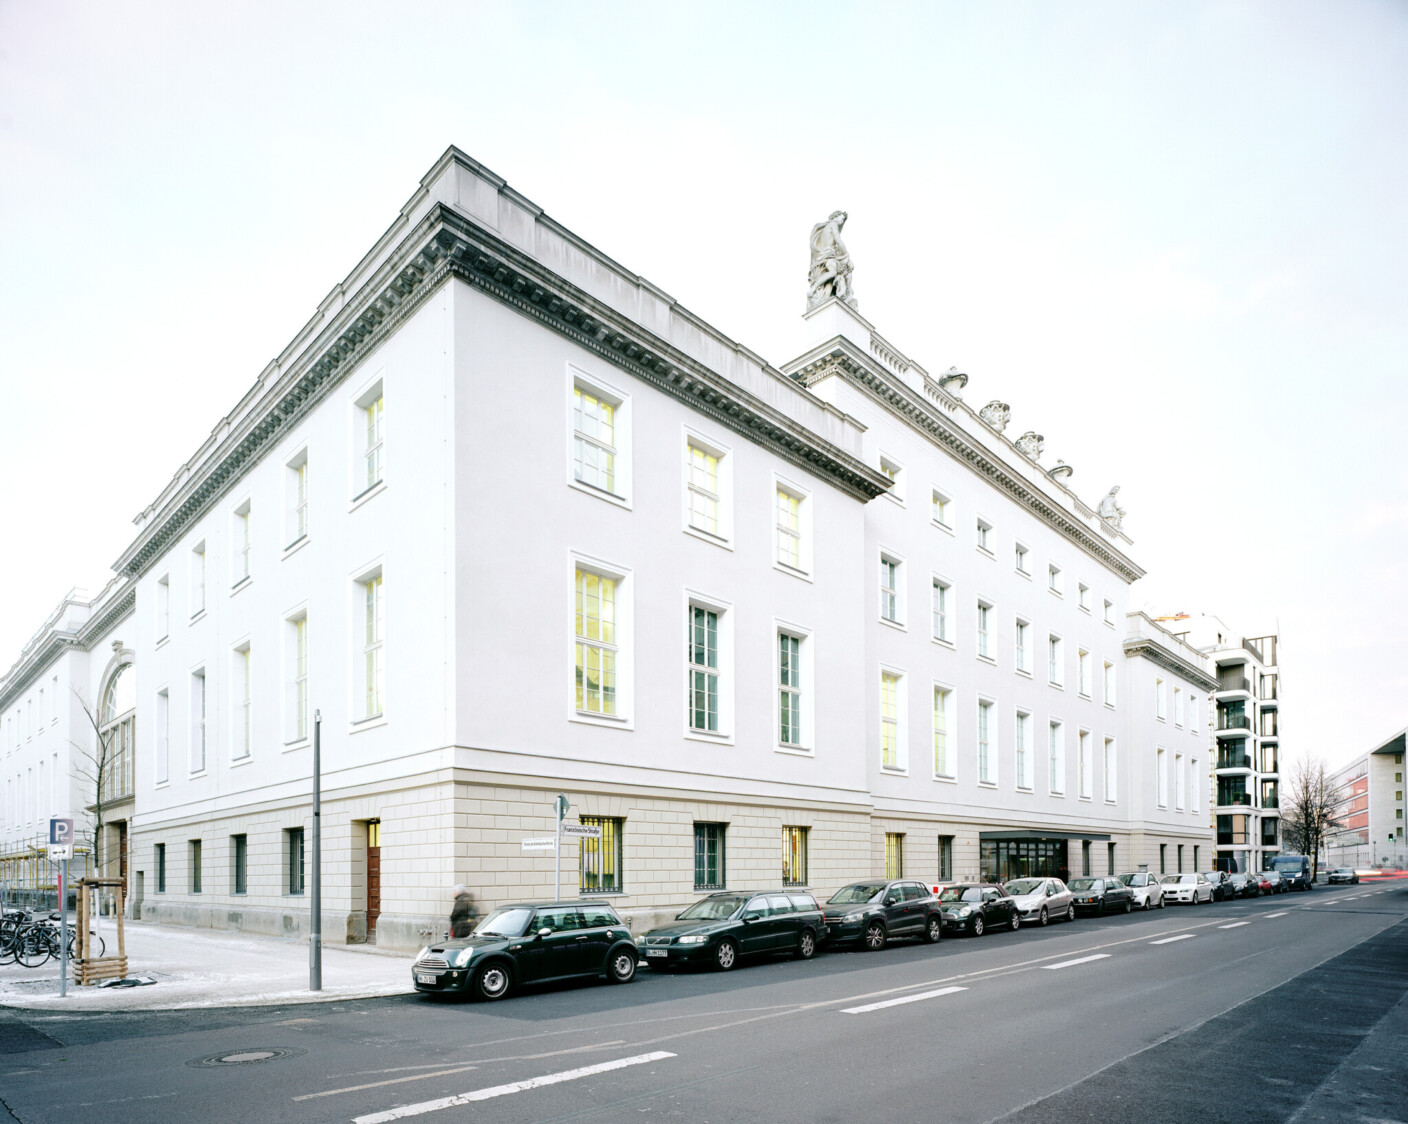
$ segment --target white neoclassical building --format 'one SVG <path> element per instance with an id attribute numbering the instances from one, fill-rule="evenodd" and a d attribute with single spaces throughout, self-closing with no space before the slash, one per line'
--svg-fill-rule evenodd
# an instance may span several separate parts
<path id="1" fill-rule="evenodd" d="M 1072 491 L 1066 466 L 1044 467 L 1036 433 L 1010 440 L 1006 405 L 969 408 L 962 373 L 931 377 L 855 311 L 839 215 L 813 230 L 808 351 L 780 368 L 765 361 L 565 229 L 484 167 L 452 148 L 435 164 L 390 228 L 147 509 L 118 561 L 113 598 L 132 597 L 113 658 L 83 671 L 95 699 L 115 681 L 133 687 L 133 783 L 121 843 L 141 917 L 288 934 L 306 927 L 312 736 L 321 731 L 325 937 L 408 946 L 444 929 L 451 885 L 468 883 L 487 904 L 553 894 L 553 857 L 521 844 L 551 833 L 558 792 L 602 838 L 564 847 L 565 893 L 613 894 L 640 925 L 705 890 L 796 883 L 822 890 L 887 870 L 928 878 L 1209 864 L 1212 834 L 1199 798 L 1207 773 L 1208 660 L 1128 606 L 1138 577 L 1113 491 L 1092 507 Z M 30 652 L 0 685 L 0 715 L 7 720 L 51 666 Z"/>

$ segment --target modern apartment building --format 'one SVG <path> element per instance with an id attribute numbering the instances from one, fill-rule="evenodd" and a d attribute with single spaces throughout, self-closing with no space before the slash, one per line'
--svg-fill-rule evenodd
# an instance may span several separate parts
<path id="1" fill-rule="evenodd" d="M 1336 816 L 1340 826 L 1326 841 L 1327 862 L 1332 866 L 1408 866 L 1408 846 L 1405 842 L 1404 757 L 1408 731 L 1399 731 L 1333 774 L 1329 781 L 1336 796 Z"/>
<path id="2" fill-rule="evenodd" d="M 963 373 L 932 377 L 836 296 L 807 313 L 808 350 L 776 368 L 559 225 L 488 170 L 452 148 L 433 167 L 393 225 L 138 519 L 137 535 L 116 560 L 122 650 L 83 679 L 94 698 L 132 694 L 132 805 L 120 843 L 142 917 L 289 934 L 306 925 L 312 740 L 321 737 L 324 934 L 408 947 L 443 929 L 452 884 L 470 884 L 486 904 L 554 894 L 552 858 L 522 843 L 552 833 L 555 795 L 601 837 L 564 846 L 565 891 L 613 895 L 639 925 L 712 888 L 788 883 L 827 891 L 858 876 L 952 877 L 1207 867 L 1213 841 L 1201 799 L 1216 678 L 1209 658 L 1129 607 L 1129 586 L 1140 577 L 1113 493 L 1092 507 L 1069 486 L 1069 466 L 1043 467 L 1040 436 L 1007 437 L 1007 405 L 968 406 Z M 0 688 L 11 710 L 49 665 L 24 659 Z"/>

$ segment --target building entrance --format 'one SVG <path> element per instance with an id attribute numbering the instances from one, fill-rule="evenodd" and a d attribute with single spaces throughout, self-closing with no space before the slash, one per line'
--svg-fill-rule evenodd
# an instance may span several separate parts
<path id="1" fill-rule="evenodd" d="M 1022 877 L 1055 877 L 1065 879 L 1070 877 L 1067 840 L 997 840 L 981 842 L 981 867 L 983 880 L 1001 882 Z"/>
<path id="2" fill-rule="evenodd" d="M 367 943 L 376 944 L 376 928 L 380 910 L 380 885 L 381 881 L 380 862 L 380 820 L 370 820 L 367 825 L 366 896 L 366 919 Z"/>

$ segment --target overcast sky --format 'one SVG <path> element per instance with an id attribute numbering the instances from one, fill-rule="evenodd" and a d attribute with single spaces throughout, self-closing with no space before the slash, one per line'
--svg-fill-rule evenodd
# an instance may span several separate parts
<path id="1" fill-rule="evenodd" d="M 1408 4 L 1400 2 L 764 4 L 145 4 L 0 1 L 0 382 L 7 407 L 0 475 L 6 482 L 0 673 L 71 585 L 101 588 L 143 509 L 385 229 L 443 149 L 455 143 L 594 245 L 778 365 L 800 349 L 809 226 L 842 207 L 861 312 L 892 342 L 934 373 L 956 364 L 970 375 L 966 398 L 1010 402 L 1013 430 L 1044 433 L 1047 464 L 1063 457 L 1087 501 L 1120 483 L 1135 558 L 1147 571 L 1134 600 L 1160 611 L 1213 611 L 1247 635 L 1281 627 L 1286 752 L 1340 763 L 1408 724 L 1408 649 L 1404 587 L 1408 514 Z"/>

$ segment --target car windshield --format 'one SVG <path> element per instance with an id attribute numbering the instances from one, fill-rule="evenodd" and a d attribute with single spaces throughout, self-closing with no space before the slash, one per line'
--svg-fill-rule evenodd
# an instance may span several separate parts
<path id="1" fill-rule="evenodd" d="M 828 904 L 859 904 L 866 903 L 885 889 L 885 883 L 866 882 L 868 883 L 859 883 L 844 887 L 838 891 L 828 900 Z"/>
<path id="2" fill-rule="evenodd" d="M 1279 857 L 1272 860 L 1272 869 L 1275 871 L 1284 871 L 1297 872 L 1301 870 L 1304 860 L 1299 857 Z"/>
<path id="3" fill-rule="evenodd" d="M 1146 883 L 1147 876 L 1142 874 L 1124 874 L 1119 876 L 1119 881 L 1128 886 L 1144 886 Z"/>
<path id="4" fill-rule="evenodd" d="M 1069 888 L 1076 891 L 1082 891 L 1096 889 L 1100 888 L 1099 880 L 1090 878 L 1077 878 L 1068 883 Z"/>
<path id="5" fill-rule="evenodd" d="M 719 920 L 729 918 L 742 906 L 746 899 L 743 895 L 716 895 L 699 900 L 677 916 L 682 920 Z"/>
<path id="6" fill-rule="evenodd" d="M 941 901 L 948 902 L 982 902 L 982 892 L 980 887 L 972 886 L 945 887 L 940 894 Z"/>
<path id="7" fill-rule="evenodd" d="M 520 906 L 498 908 L 482 920 L 474 931 L 474 936 L 495 936 L 510 937 L 522 935 L 532 913 L 532 908 Z"/>
<path id="8" fill-rule="evenodd" d="M 1004 888 L 1009 895 L 1018 896 L 1030 894 L 1038 891 L 1045 885 L 1041 879 L 1022 879 L 1005 883 Z"/>

